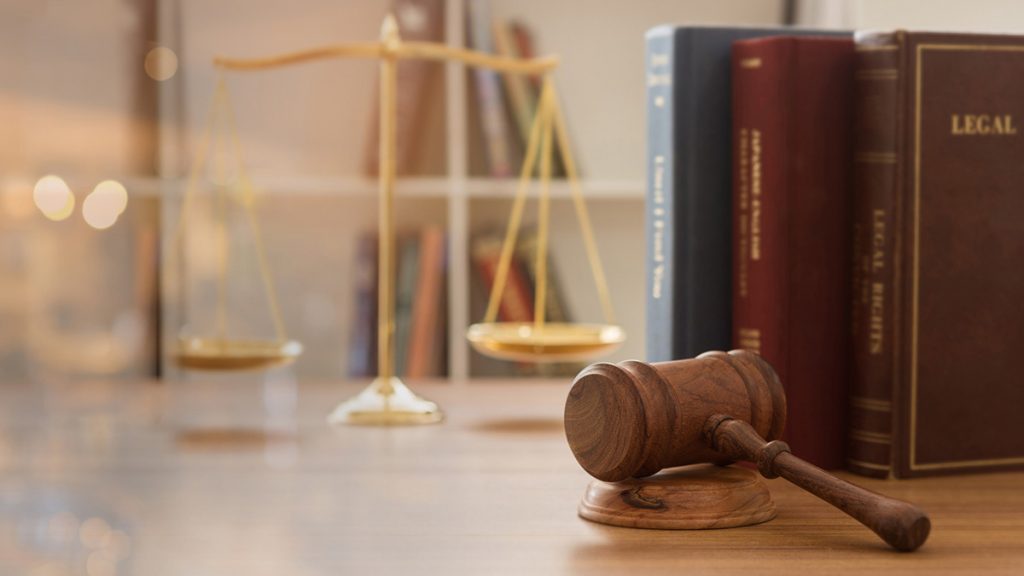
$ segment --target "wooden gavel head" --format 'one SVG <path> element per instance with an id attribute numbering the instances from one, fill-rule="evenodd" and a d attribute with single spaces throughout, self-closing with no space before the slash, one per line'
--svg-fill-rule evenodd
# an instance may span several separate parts
<path id="1" fill-rule="evenodd" d="M 610 482 L 651 475 L 664 468 L 704 462 L 727 463 L 731 458 L 714 450 L 705 440 L 703 433 L 708 419 L 715 415 L 724 415 L 749 423 L 760 436 L 769 441 L 781 437 L 786 422 L 786 401 L 782 386 L 773 368 L 757 355 L 746 351 L 708 352 L 694 359 L 649 364 L 630 360 L 619 364 L 599 363 L 586 368 L 576 377 L 565 406 L 565 430 L 570 447 L 580 465 L 595 478 Z"/>

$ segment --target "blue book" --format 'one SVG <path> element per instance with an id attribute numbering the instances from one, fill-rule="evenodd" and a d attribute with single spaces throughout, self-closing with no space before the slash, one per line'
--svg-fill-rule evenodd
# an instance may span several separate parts
<path id="1" fill-rule="evenodd" d="M 732 198 L 731 87 L 731 45 L 735 40 L 778 35 L 827 35 L 850 34 L 846 32 L 783 28 L 660 27 L 648 31 L 646 41 L 647 97 L 647 191 L 646 214 L 647 258 L 646 357 L 652 362 L 693 357 L 708 350 L 727 350 L 731 346 Z"/>
<path id="2" fill-rule="evenodd" d="M 350 334 L 347 375 L 355 379 L 377 375 L 377 336 L 378 236 L 376 231 L 369 231 L 360 235 L 357 240 L 354 268 L 355 296 L 352 327 Z"/>

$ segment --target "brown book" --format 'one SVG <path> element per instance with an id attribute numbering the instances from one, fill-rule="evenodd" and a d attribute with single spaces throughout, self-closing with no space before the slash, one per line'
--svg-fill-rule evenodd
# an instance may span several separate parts
<path id="1" fill-rule="evenodd" d="M 437 165 L 443 166 L 444 159 L 426 158 L 425 154 L 445 147 L 427 146 L 427 134 L 432 132 L 437 118 L 439 109 L 443 109 L 443 69 L 440 64 L 420 60 L 404 59 L 399 62 L 397 76 L 396 174 L 403 175 L 418 173 L 434 173 Z M 399 32 L 403 41 L 444 42 L 444 0 L 394 0 L 391 6 L 399 27 Z M 379 111 L 376 105 L 365 146 L 365 167 L 367 175 L 376 176 L 379 169 Z"/>
<path id="2" fill-rule="evenodd" d="M 853 50 L 853 38 L 846 33 L 841 37 L 780 36 L 738 41 L 732 44 L 733 106 L 733 269 L 733 346 L 757 352 L 775 368 L 786 391 L 788 408 L 785 438 L 797 455 L 825 469 L 844 467 L 849 376 L 848 361 L 850 174 Z"/>
<path id="3" fill-rule="evenodd" d="M 1018 418 L 1024 398 L 1018 361 L 1024 345 L 1024 267 L 1024 194 L 1019 190 L 1024 177 L 1024 36 L 922 33 L 903 31 L 857 37 L 856 85 L 854 287 L 853 326 L 855 374 L 852 393 L 850 470 L 868 475 L 904 477 L 1024 466 L 1024 438 Z"/>
<path id="4" fill-rule="evenodd" d="M 439 332 L 437 327 L 440 316 L 444 314 L 441 304 L 443 284 L 442 280 L 444 253 L 444 233 L 439 227 L 427 226 L 420 234 L 420 249 L 418 273 L 412 311 L 411 331 L 405 375 L 411 378 L 421 378 L 438 375 L 438 367 L 436 361 L 438 357 L 437 348 L 441 347 L 444 339 L 438 337 Z"/>

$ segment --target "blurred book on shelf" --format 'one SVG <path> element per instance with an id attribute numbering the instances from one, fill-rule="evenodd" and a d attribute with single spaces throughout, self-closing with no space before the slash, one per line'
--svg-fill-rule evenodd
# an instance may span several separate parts
<path id="1" fill-rule="evenodd" d="M 526 149 L 533 121 L 536 113 L 541 84 L 540 77 L 517 74 L 502 74 L 505 102 L 516 129 L 512 131 L 513 147 L 519 152 L 517 159 L 521 164 Z M 524 23 L 495 17 L 493 24 L 494 49 L 498 55 L 511 58 L 531 59 L 535 56 L 533 35 Z M 553 141 L 552 177 L 565 177 L 561 151 L 557 141 Z"/>
<path id="2" fill-rule="evenodd" d="M 447 146 L 430 144 L 443 142 L 445 125 L 444 81 L 443 64 L 424 60 L 402 59 L 398 65 L 396 169 L 398 175 L 444 174 L 446 165 L 445 152 Z M 444 43 L 445 17 L 444 0 L 393 0 L 391 9 L 398 23 L 400 36 L 405 41 Z M 379 168 L 379 105 L 376 101 L 380 90 L 375 88 L 375 103 L 366 141 L 364 166 L 367 176 L 377 176 Z"/>
<path id="3" fill-rule="evenodd" d="M 514 142 L 511 137 L 510 116 L 505 100 L 505 95 L 501 89 L 499 72 L 484 68 L 472 68 L 469 72 L 472 77 L 472 83 L 477 100 L 478 124 L 489 175 L 496 177 L 505 177 L 513 175 L 516 164 L 511 148 Z M 474 50 L 487 53 L 495 53 L 492 35 L 492 25 L 488 0 L 468 0 L 466 6 L 466 30 L 467 46 Z"/>
<path id="4" fill-rule="evenodd" d="M 473 69 L 466 72 L 472 76 L 468 86 L 468 95 L 470 142 L 470 165 L 472 173 L 500 177 L 516 176 L 523 161 L 531 128 L 536 114 L 542 79 L 538 76 L 504 73 L 481 69 Z M 466 7 L 467 46 L 471 49 L 510 58 L 530 59 L 536 57 L 535 38 L 528 26 L 520 21 L 490 17 L 489 0 L 468 0 Z M 552 177 L 564 177 L 565 173 L 561 152 L 556 140 L 553 144 Z"/>
<path id="5" fill-rule="evenodd" d="M 378 319 L 377 302 L 378 280 L 378 236 L 376 231 L 369 231 L 361 234 L 357 240 L 357 245 L 353 268 L 354 298 L 347 367 L 347 374 L 351 377 L 367 377 L 376 373 L 377 366 L 377 325 Z"/>
<path id="6" fill-rule="evenodd" d="M 400 231 L 396 249 L 395 360 L 395 374 L 401 377 L 417 378 L 445 376 L 447 372 L 446 274 L 447 264 L 446 236 L 440 227 L 428 226 L 421 229 Z M 356 284 L 352 330 L 350 335 L 347 374 L 354 378 L 375 376 L 377 372 L 378 239 L 375 230 L 360 235 L 355 261 Z"/>
<path id="7" fill-rule="evenodd" d="M 496 322 L 534 322 L 537 237 L 535 228 L 522 231 L 511 261 L 504 289 L 500 297 Z M 482 321 L 493 288 L 499 264 L 504 235 L 491 227 L 473 235 L 470 248 L 473 273 L 471 284 L 471 317 L 474 322 Z M 583 367 L 578 363 L 543 363 L 509 362 L 491 359 L 474 352 L 471 364 L 471 373 L 475 377 L 528 376 L 571 376 Z M 545 301 L 545 321 L 549 323 L 572 322 L 556 266 L 549 253 L 547 262 L 548 276 L 547 297 Z"/>
<path id="8" fill-rule="evenodd" d="M 446 262 L 445 236 L 443 231 L 436 227 L 427 227 L 419 234 L 419 251 L 418 266 L 411 312 L 410 327 L 404 374 L 412 379 L 442 374 L 439 351 L 444 349 L 442 343 L 448 341 L 444 337 L 443 316 L 443 297 L 445 292 Z"/>

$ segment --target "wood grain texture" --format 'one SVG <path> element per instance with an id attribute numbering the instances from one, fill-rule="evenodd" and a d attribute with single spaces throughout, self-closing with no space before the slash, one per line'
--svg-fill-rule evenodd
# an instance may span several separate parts
<path id="1" fill-rule="evenodd" d="M 417 390 L 444 405 L 449 419 L 441 426 L 387 429 L 350 427 L 334 430 L 324 425 L 324 416 L 339 400 L 360 391 L 368 382 L 287 382 L 279 373 L 264 382 L 207 377 L 179 383 L 79 381 L 28 386 L 9 381 L 0 386 L 0 574 L 31 574 L 37 565 L 55 561 L 33 540 L 59 512 L 102 519 L 131 537 L 130 555 L 120 563 L 118 575 L 167 576 L 221 574 L 314 576 L 344 574 L 587 574 L 707 574 L 766 575 L 819 574 L 1020 575 L 1024 570 L 1024 472 L 899 480 L 856 479 L 867 488 L 921 504 L 931 515 L 934 531 L 927 545 L 914 554 L 897 554 L 854 520 L 780 478 L 767 481 L 778 510 L 777 518 L 759 525 L 726 530 L 694 531 L 637 530 L 598 525 L 578 518 L 576 508 L 590 478 L 573 460 L 560 426 L 568 382 L 508 382 L 453 385 L 413 381 Z M 175 439 L 191 431 L 229 428 L 282 430 L 264 445 L 208 446 L 195 450 Z M 88 552 L 75 536 L 65 545 Z"/>
<path id="2" fill-rule="evenodd" d="M 603 524 L 634 528 L 667 529 L 716 529 L 746 526 L 767 521 L 775 516 L 775 508 L 766 485 L 753 471 L 735 467 L 721 467 L 711 464 L 696 464 L 642 479 L 633 479 L 612 483 L 595 480 L 589 484 L 579 507 L 579 513 L 582 518 Z"/>
<path id="3" fill-rule="evenodd" d="M 702 437 L 702 429 L 710 416 L 722 414 L 750 423 L 761 436 L 770 440 L 777 439 L 784 429 L 786 416 L 785 399 L 782 387 L 770 366 L 754 354 L 746 351 L 706 353 L 695 359 L 650 364 L 634 361 L 595 364 L 583 370 L 576 378 L 565 404 L 566 437 L 580 465 L 595 478 L 611 482 L 649 475 L 667 467 L 706 462 L 728 462 L 728 457 L 712 449 Z"/>
<path id="4" fill-rule="evenodd" d="M 720 415 L 710 417 L 705 427 L 704 435 L 709 445 L 736 460 L 755 462 L 762 475 L 767 478 L 782 477 L 833 505 L 865 525 L 896 549 L 907 552 L 917 550 L 927 539 L 932 525 L 925 512 L 913 504 L 879 494 L 842 480 L 817 467 L 794 456 L 786 443 L 779 441 L 765 442 L 748 423 Z"/>

